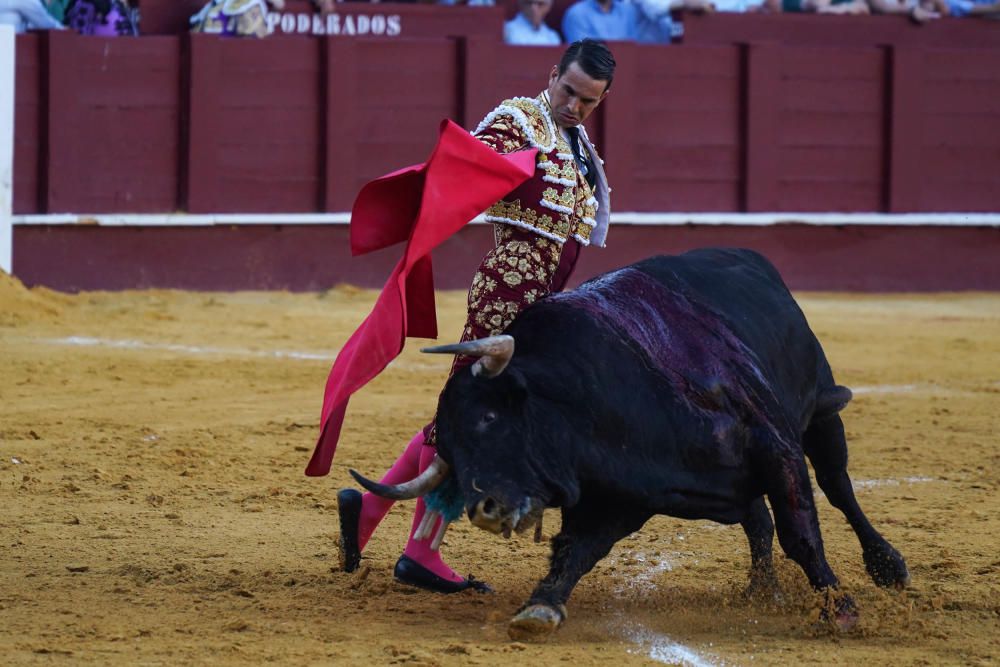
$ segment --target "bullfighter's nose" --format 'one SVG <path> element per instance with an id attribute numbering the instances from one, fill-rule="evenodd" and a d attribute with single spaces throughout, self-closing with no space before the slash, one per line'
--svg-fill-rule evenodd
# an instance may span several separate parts
<path id="1" fill-rule="evenodd" d="M 502 508 L 501 504 L 491 497 L 485 497 L 467 511 L 471 522 L 478 527 L 497 533 L 501 531 L 501 520 Z"/>

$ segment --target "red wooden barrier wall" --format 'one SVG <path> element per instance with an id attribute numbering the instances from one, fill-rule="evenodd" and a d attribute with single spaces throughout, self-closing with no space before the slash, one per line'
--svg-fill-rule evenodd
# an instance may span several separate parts
<path id="1" fill-rule="evenodd" d="M 184 35 L 112 40 L 53 33 L 18 37 L 14 212 L 280 212 L 345 211 L 364 181 L 426 157 L 443 117 L 471 127 L 504 96 L 537 94 L 560 53 L 559 49 L 506 47 L 493 38 L 360 39 L 285 37 L 246 41 Z M 992 130 L 1000 119 L 1000 50 L 860 45 L 823 47 L 757 42 L 742 45 L 704 39 L 678 48 L 614 44 L 620 66 L 611 94 L 589 129 L 607 159 L 617 211 L 1000 211 L 1000 136 Z"/>

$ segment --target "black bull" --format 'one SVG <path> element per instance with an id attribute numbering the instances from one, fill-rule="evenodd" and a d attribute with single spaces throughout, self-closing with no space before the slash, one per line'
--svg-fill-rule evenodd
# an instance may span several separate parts
<path id="1" fill-rule="evenodd" d="M 903 558 L 872 526 L 856 502 L 847 469 L 847 445 L 839 410 L 851 399 L 849 390 L 836 384 L 822 348 L 775 268 L 761 256 L 749 250 L 705 249 L 678 256 L 655 257 L 593 279 L 572 291 L 548 297 L 526 309 L 508 328 L 517 350 L 493 374 L 468 367 L 451 378 L 441 396 L 437 413 L 438 453 L 456 475 L 471 521 L 494 532 L 524 531 L 537 521 L 545 507 L 562 508 L 562 530 L 553 538 L 550 570 L 510 625 L 512 637 L 549 633 L 565 620 L 565 603 L 578 581 L 622 538 L 634 532 L 655 514 L 743 525 L 751 551 L 751 585 L 773 585 L 771 550 L 775 526 L 783 552 L 802 567 L 811 585 L 831 596 L 830 619 L 848 628 L 858 617 L 849 596 L 836 592 L 838 581 L 826 560 L 806 464 L 810 459 L 819 485 L 832 504 L 842 511 L 860 540 L 867 572 L 881 586 L 905 586 L 909 576 Z"/>

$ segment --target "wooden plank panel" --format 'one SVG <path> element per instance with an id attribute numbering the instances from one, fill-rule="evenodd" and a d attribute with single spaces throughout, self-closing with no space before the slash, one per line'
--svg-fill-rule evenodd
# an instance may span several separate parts
<path id="1" fill-rule="evenodd" d="M 305 212 L 315 210 L 320 200 L 321 153 L 325 150 L 321 138 L 321 114 L 324 103 L 320 92 L 321 62 L 321 43 L 317 40 L 279 38 L 265 42 L 223 40 L 217 56 L 219 64 L 217 89 L 214 93 L 219 120 L 211 140 L 214 144 L 217 192 L 213 208 L 220 211 Z"/>
<path id="2" fill-rule="evenodd" d="M 668 49 L 640 45 L 638 53 L 642 80 L 655 83 L 658 78 L 669 81 L 673 81 L 680 78 L 704 79 L 738 79 L 741 58 L 738 46 L 685 46 L 681 48 Z M 616 54 L 618 45 L 614 45 Z"/>
<path id="3" fill-rule="evenodd" d="M 317 109 L 315 99 L 312 107 L 270 107 L 263 110 L 254 109 L 223 107 L 224 121 L 218 129 L 217 140 L 224 143 L 235 140 L 250 144 L 275 145 L 287 144 L 296 145 L 314 145 L 316 140 Z"/>
<path id="4" fill-rule="evenodd" d="M 1000 148 L 1000 132 L 998 132 L 998 120 L 996 116 L 988 113 L 971 112 L 973 113 L 930 113 L 921 115 L 920 135 L 915 138 L 921 146 L 928 147 L 942 146 L 975 147 L 986 150 Z"/>
<path id="5" fill-rule="evenodd" d="M 952 48 L 954 49 L 935 49 L 927 51 L 924 74 L 928 81 L 1000 81 L 1000 50 L 995 49 Z"/>
<path id="6" fill-rule="evenodd" d="M 740 91 L 738 79 L 722 78 L 713 79 L 703 78 L 685 78 L 668 80 L 658 85 L 645 80 L 642 83 L 641 109 L 645 110 L 713 112 L 732 109 L 739 98 Z M 660 95 L 653 91 L 664 91 Z"/>
<path id="7" fill-rule="evenodd" d="M 985 182 L 995 184 L 998 188 L 996 199 L 998 210 L 1000 210 L 1000 169 L 996 169 L 1000 161 L 1000 146 L 991 147 L 943 145 L 939 146 L 923 147 L 922 156 L 925 165 L 932 165 L 926 172 L 928 178 L 941 181 Z"/>
<path id="8" fill-rule="evenodd" d="M 807 147 L 794 147 L 779 149 L 779 169 L 780 179 L 786 183 L 797 182 L 809 183 L 816 182 L 836 182 L 869 183 L 876 187 L 881 181 L 882 172 L 881 149 L 861 148 Z"/>
<path id="9" fill-rule="evenodd" d="M 741 155 L 730 147 L 685 146 L 641 146 L 637 152 L 637 167 L 644 176 L 666 180 L 678 180 L 739 181 L 741 176 Z"/>
<path id="10" fill-rule="evenodd" d="M 749 212 L 772 211 L 778 206 L 777 177 L 778 162 L 777 141 L 779 134 L 779 115 L 783 86 L 779 77 L 780 47 L 770 44 L 750 45 L 746 51 L 747 56 L 745 155 L 744 179 L 745 185 L 745 210 Z"/>
<path id="11" fill-rule="evenodd" d="M 185 113 L 186 138 L 185 153 L 186 162 L 182 201 L 187 211 L 193 213 L 211 212 L 215 210 L 219 173 L 217 158 L 216 134 L 223 121 L 218 83 L 222 70 L 222 41 L 210 35 L 191 34 L 182 38 L 185 55 L 184 63 L 187 86 Z"/>
<path id="12" fill-rule="evenodd" d="M 685 182 L 665 181 L 661 179 L 647 180 L 639 178 L 637 185 L 645 195 L 637 206 L 619 210 L 685 212 L 695 211 L 730 212 L 739 210 L 742 197 L 742 183 L 738 181 L 707 181 Z M 615 238 L 609 235 L 609 243 Z M 616 232 L 612 228 L 611 235 Z"/>
<path id="13" fill-rule="evenodd" d="M 257 142 L 252 144 L 240 142 L 230 143 L 221 141 L 218 145 L 217 167 L 232 181 L 243 179 L 255 182 L 258 188 L 268 189 L 276 179 L 292 179 L 316 182 L 316 153 L 311 150 L 303 150 L 297 146 L 280 143 Z"/>
<path id="14" fill-rule="evenodd" d="M 645 165 L 640 153 L 642 144 L 649 139 L 647 129 L 662 130 L 663 124 L 648 126 L 640 122 L 640 98 L 638 93 L 641 88 L 640 63 L 641 50 L 637 45 L 629 44 L 616 49 L 616 73 L 611 92 L 602 104 L 604 116 L 603 131 L 601 146 L 607 178 L 612 191 L 611 198 L 611 210 L 635 210 L 638 202 L 647 197 L 645 190 L 636 178 Z"/>
<path id="15" fill-rule="evenodd" d="M 740 116 L 734 108 L 729 110 L 703 113 L 694 113 L 687 111 L 679 111 L 652 113 L 644 111 L 637 112 L 638 122 L 643 145 L 718 146 L 737 147 L 740 141 Z"/>
<path id="16" fill-rule="evenodd" d="M 824 81 L 822 82 L 845 81 L 872 81 L 880 84 L 883 77 L 882 69 L 884 58 L 881 49 L 874 47 L 825 48 L 817 47 L 797 47 L 789 46 L 782 49 L 781 68 L 782 79 Z"/>
<path id="17" fill-rule="evenodd" d="M 346 42 L 326 37 L 322 45 L 322 113 L 321 120 L 322 146 L 320 162 L 322 178 L 320 190 L 322 208 L 326 211 L 339 211 L 350 210 L 354 195 L 359 187 L 355 167 L 357 160 L 357 149 L 355 141 L 360 113 L 352 98 L 356 92 L 358 71 L 357 50 Z"/>
<path id="18" fill-rule="evenodd" d="M 998 186 L 996 182 L 986 181 L 951 181 L 935 182 L 932 178 L 927 180 L 919 194 L 920 210 L 932 212 L 996 212 L 1000 206 L 1000 198 L 998 198 Z"/>
<path id="19" fill-rule="evenodd" d="M 41 156 L 45 123 L 43 118 L 41 44 L 40 36 L 33 34 L 16 36 L 15 110 L 14 115 L 13 197 L 13 214 L 39 213 Z"/>
<path id="20" fill-rule="evenodd" d="M 880 81 L 867 81 L 853 80 L 831 81 L 796 79 L 782 80 L 781 89 L 781 109 L 790 112 L 854 113 L 867 112 L 876 112 L 880 109 L 885 95 Z"/>
<path id="21" fill-rule="evenodd" d="M 926 96 L 923 69 L 925 56 L 922 51 L 910 48 L 894 47 L 890 50 L 889 115 L 888 178 L 886 197 L 888 210 L 894 213 L 920 210 L 921 188 L 924 181 L 920 143 L 922 116 Z"/>
<path id="22" fill-rule="evenodd" d="M 178 41 L 174 38 L 153 38 L 147 40 L 94 40 L 73 35 L 49 34 L 50 95 L 50 132 L 54 126 L 48 207 L 49 211 L 110 212 L 116 211 L 151 212 L 177 209 L 180 89 Z M 56 68 L 61 70 L 54 85 L 51 78 Z"/>
<path id="23" fill-rule="evenodd" d="M 860 182 L 854 183 L 838 181 L 828 182 L 812 182 L 805 184 L 798 181 L 780 181 L 777 187 L 779 204 L 775 210 L 780 211 L 868 212 L 879 210 L 882 204 L 882 188 L 880 183 L 868 183 Z"/>
<path id="24" fill-rule="evenodd" d="M 928 113 L 953 113 L 959 111 L 971 111 L 1000 115 L 1000 81 L 989 81 L 975 80 L 969 81 L 950 80 L 946 81 L 925 81 L 923 85 L 925 93 L 923 110 Z"/>
<path id="25" fill-rule="evenodd" d="M 882 147 L 884 139 L 884 120 L 881 114 L 866 112 L 854 113 L 815 112 L 807 114 L 783 113 L 781 119 L 780 141 L 782 146 L 807 146 L 826 145 L 844 147 L 850 146 L 861 147 Z"/>

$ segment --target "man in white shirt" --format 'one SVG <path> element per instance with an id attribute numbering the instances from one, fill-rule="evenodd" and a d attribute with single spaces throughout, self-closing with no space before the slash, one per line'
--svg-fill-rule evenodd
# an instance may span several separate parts
<path id="1" fill-rule="evenodd" d="M 518 0 L 519 12 L 515 18 L 505 23 L 504 28 L 504 40 L 507 44 L 520 45 L 559 45 L 561 41 L 559 34 L 554 30 L 545 24 L 544 19 L 551 9 L 553 0 Z"/>
<path id="2" fill-rule="evenodd" d="M 0 0 L 0 24 L 12 25 L 17 33 L 22 33 L 27 30 L 50 29 L 63 29 L 63 25 L 49 14 L 41 0 Z"/>

